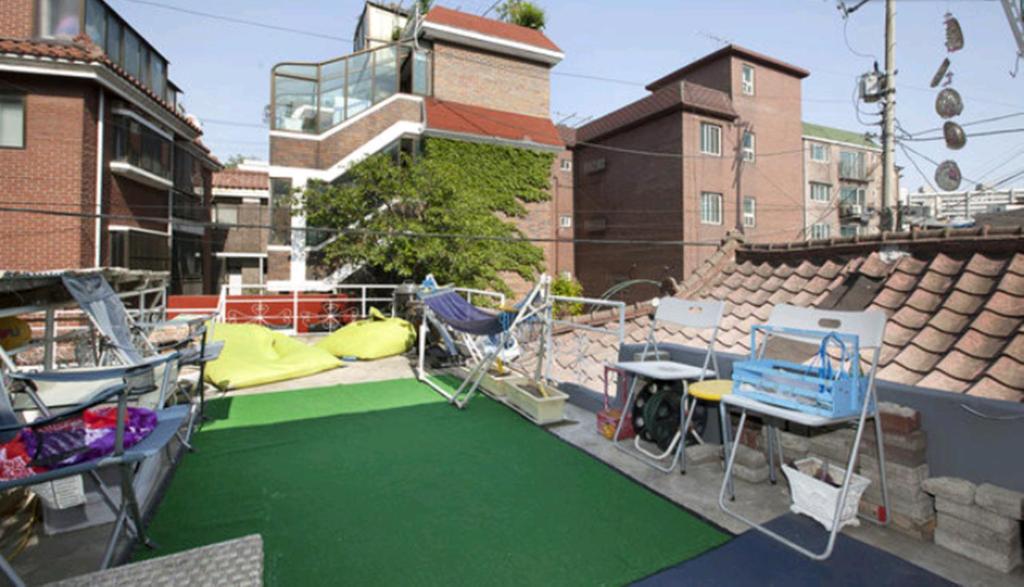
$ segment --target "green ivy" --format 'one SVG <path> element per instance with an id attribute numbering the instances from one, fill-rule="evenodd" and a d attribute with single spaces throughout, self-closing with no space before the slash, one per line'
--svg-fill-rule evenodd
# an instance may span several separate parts
<path id="1" fill-rule="evenodd" d="M 551 293 L 557 296 L 578 298 L 583 296 L 583 287 L 579 281 L 572 277 L 561 274 L 553 279 L 551 286 Z M 561 318 L 582 314 L 583 310 L 583 304 L 578 302 L 557 302 L 554 307 L 555 314 Z"/>
<path id="2" fill-rule="evenodd" d="M 356 225 L 367 233 L 341 235 L 325 247 L 324 261 L 331 269 L 351 264 L 366 266 L 381 280 L 420 280 L 431 272 L 442 282 L 509 291 L 500 273 L 513 272 L 530 281 L 543 269 L 543 251 L 529 242 L 500 240 L 526 237 L 509 219 L 526 215 L 525 204 L 549 200 L 549 177 L 555 154 L 517 148 L 445 139 L 427 139 L 420 157 L 402 156 L 398 162 L 389 154 L 377 154 L 352 167 L 341 182 L 308 186 L 301 203 L 311 226 L 343 230 Z M 459 238 L 391 236 L 382 238 L 379 233 L 407 232 L 492 237 L 496 240 Z"/>

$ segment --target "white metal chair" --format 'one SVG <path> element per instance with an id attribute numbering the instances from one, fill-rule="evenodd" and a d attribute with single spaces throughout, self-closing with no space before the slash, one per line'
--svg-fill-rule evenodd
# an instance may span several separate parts
<path id="1" fill-rule="evenodd" d="M 833 333 L 856 336 L 860 349 L 872 351 L 867 386 L 859 413 L 851 416 L 834 418 L 782 407 L 733 393 L 722 398 L 723 406 L 741 411 L 735 437 L 741 437 L 749 412 L 763 416 L 769 433 L 768 450 L 770 458 L 778 448 L 779 463 L 783 463 L 782 446 L 777 441 L 771 419 L 789 421 L 808 427 L 820 427 L 856 423 L 856 431 L 827 543 L 824 551 L 814 552 L 728 508 L 725 500 L 739 442 L 734 442 L 726 463 L 726 474 L 719 493 L 719 505 L 723 512 L 774 539 L 815 560 L 824 560 L 830 556 L 838 533 L 842 526 L 840 513 L 844 508 L 867 417 L 874 417 L 882 500 L 886 518 L 882 525 L 888 525 L 891 519 L 885 469 L 885 459 L 881 421 L 877 414 L 875 379 L 887 318 L 884 312 L 876 310 L 857 312 L 822 310 L 785 305 L 779 305 L 774 307 L 767 323 L 768 327 L 803 331 L 799 334 L 772 331 L 752 348 L 752 358 L 763 358 L 769 341 L 778 338 L 816 345 Z"/>
<path id="2" fill-rule="evenodd" d="M 613 441 L 616 448 L 664 472 L 671 472 L 681 460 L 681 469 L 685 473 L 685 439 L 683 435 L 696 401 L 689 398 L 687 389 L 689 380 L 704 380 L 708 375 L 718 377 L 718 364 L 714 348 L 725 304 L 719 301 L 695 301 L 666 297 L 660 300 L 650 326 L 646 341 L 638 361 L 624 361 L 616 363 L 616 367 L 630 374 L 631 380 L 629 391 Z M 634 450 L 628 450 L 619 440 L 625 420 L 636 406 L 638 381 L 642 378 L 654 381 L 680 381 L 684 387 L 680 403 L 680 427 L 667 448 L 661 454 L 650 451 L 641 445 L 640 434 L 634 437 Z M 712 331 L 711 341 L 708 345 L 702 365 L 698 366 L 659 359 L 656 331 L 661 324 L 672 324 L 683 327 Z M 653 348 L 654 360 L 647 360 Z"/>

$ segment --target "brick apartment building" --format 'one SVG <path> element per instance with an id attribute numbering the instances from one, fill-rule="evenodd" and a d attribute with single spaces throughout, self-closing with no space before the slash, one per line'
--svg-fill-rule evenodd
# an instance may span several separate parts
<path id="1" fill-rule="evenodd" d="M 804 239 L 862 236 L 879 232 L 882 183 L 881 148 L 862 134 L 805 122 L 803 126 L 805 193 Z"/>
<path id="2" fill-rule="evenodd" d="M 797 238 L 803 225 L 804 197 L 802 163 L 801 80 L 809 74 L 806 70 L 731 44 L 647 85 L 649 95 L 578 128 L 574 157 L 575 176 L 574 205 L 578 239 L 632 239 L 719 243 L 729 232 L 740 232 L 757 241 L 783 241 Z M 716 249 L 712 246 L 665 246 L 577 243 L 575 269 L 588 295 L 598 295 L 615 284 L 630 279 L 662 280 L 668 276 L 680 279 L 689 275 Z M 632 297 L 652 297 L 657 288 L 632 288 Z"/>
<path id="3" fill-rule="evenodd" d="M 264 227 L 271 224 L 270 193 L 270 184 L 267 172 L 261 165 L 243 164 L 234 169 L 227 169 L 214 173 L 212 179 L 213 217 L 217 231 L 216 241 L 222 243 L 221 250 L 216 253 L 218 266 L 216 272 L 220 279 L 220 285 L 232 285 L 232 293 L 242 293 L 240 289 L 241 284 L 264 285 L 265 281 L 267 252 L 271 234 Z"/>
<path id="4" fill-rule="evenodd" d="M 215 283 L 212 242 L 208 230 L 211 174 L 220 164 L 200 142 L 202 130 L 178 103 L 180 91 L 168 78 L 168 60 L 102 0 L 3 0 L 0 4 L 0 207 L 48 211 L 54 214 L 3 211 L 0 215 L 7 232 L 0 255 L 0 270 L 31 270 L 115 266 L 172 272 L 172 291 L 186 293 L 211 291 Z"/>
<path id="5" fill-rule="evenodd" d="M 317 286 L 324 278 L 343 279 L 345 274 L 323 275 L 314 258 L 325 242 L 305 229 L 305 218 L 280 213 L 275 202 L 312 180 L 339 181 L 353 164 L 375 153 L 401 150 L 415 153 L 431 136 L 546 151 L 557 154 L 551 170 L 552 201 L 528 205 L 528 216 L 514 220 L 529 236 L 572 238 L 572 157 L 550 117 L 550 69 L 564 58 L 558 46 L 538 31 L 437 6 L 421 17 L 369 2 L 356 28 L 357 52 L 322 63 L 281 63 L 273 68 L 272 81 L 269 179 L 272 211 L 277 222 L 290 222 L 293 229 L 276 231 L 267 248 L 266 281 L 272 289 L 286 290 Z M 549 271 L 573 272 L 573 253 L 553 242 L 542 243 Z M 384 29 L 407 41 L 384 43 L 380 37 Z M 509 285 L 522 287 L 512 279 Z"/>

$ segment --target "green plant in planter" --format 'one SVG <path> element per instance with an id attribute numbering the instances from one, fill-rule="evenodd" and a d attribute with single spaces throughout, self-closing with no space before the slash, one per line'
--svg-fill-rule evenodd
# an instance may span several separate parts
<path id="1" fill-rule="evenodd" d="M 503 20 L 510 23 L 538 30 L 544 29 L 545 25 L 545 12 L 542 8 L 531 2 L 524 0 L 507 0 L 498 7 L 499 17 Z"/>
<path id="2" fill-rule="evenodd" d="M 560 274 L 552 280 L 551 289 L 551 293 L 557 296 L 570 297 L 581 297 L 583 294 L 583 287 L 578 280 L 570 276 Z M 556 317 L 563 318 L 569 316 L 580 315 L 583 311 L 583 304 L 578 302 L 557 302 L 554 307 Z"/>
<path id="3" fill-rule="evenodd" d="M 296 202 L 307 217 L 308 225 L 340 231 L 325 247 L 322 258 L 330 271 L 345 266 L 363 266 L 380 279 L 392 281 L 421 280 L 430 272 L 441 282 L 479 288 L 489 288 L 510 293 L 501 273 L 512 272 L 531 282 L 543 268 L 543 251 L 528 241 L 510 219 L 526 215 L 525 203 L 549 200 L 549 172 L 555 155 L 531 150 L 437 138 L 427 140 L 420 156 L 377 154 L 353 166 L 342 180 L 333 184 L 313 183 Z"/>

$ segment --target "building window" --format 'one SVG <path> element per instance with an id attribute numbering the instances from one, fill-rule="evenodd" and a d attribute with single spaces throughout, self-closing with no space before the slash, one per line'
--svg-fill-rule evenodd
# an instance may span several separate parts
<path id="1" fill-rule="evenodd" d="M 80 33 L 80 0 L 42 0 L 39 4 L 38 22 L 40 27 L 39 36 L 48 39 L 72 39 Z"/>
<path id="2" fill-rule="evenodd" d="M 755 159 L 755 152 L 756 138 L 753 132 L 748 131 L 744 131 L 742 142 L 742 156 L 744 161 L 753 162 Z"/>
<path id="3" fill-rule="evenodd" d="M 811 226 L 811 238 L 814 240 L 828 239 L 830 236 L 830 225 L 823 223 L 818 223 Z"/>
<path id="4" fill-rule="evenodd" d="M 829 161 L 829 149 L 825 144 L 813 142 L 810 145 L 810 156 L 812 161 L 826 163 Z"/>
<path id="5" fill-rule="evenodd" d="M 124 162 L 165 179 L 171 179 L 172 145 L 171 141 L 131 118 L 124 116 L 116 116 L 113 132 L 114 140 L 113 160 Z"/>
<path id="6" fill-rule="evenodd" d="M 700 147 L 700 151 L 705 154 L 721 156 L 721 127 L 710 123 L 701 123 Z"/>
<path id="7" fill-rule="evenodd" d="M 754 197 L 750 196 L 745 196 L 743 199 L 743 225 L 746 227 L 756 227 L 756 201 Z"/>
<path id="8" fill-rule="evenodd" d="M 860 231 L 860 226 L 856 224 L 844 224 L 840 226 L 840 236 L 846 238 L 854 237 L 858 235 Z"/>
<path id="9" fill-rule="evenodd" d="M 291 200 L 293 193 L 292 179 L 288 178 L 271 178 L 271 223 L 272 227 L 269 245 L 291 245 L 291 225 L 292 205 Z"/>
<path id="10" fill-rule="evenodd" d="M 723 198 L 721 193 L 702 192 L 700 202 L 700 218 L 702 224 L 722 225 L 722 206 Z"/>
<path id="11" fill-rule="evenodd" d="M 26 99 L 24 95 L 0 93 L 0 148 L 25 148 L 25 105 Z"/>
<path id="12" fill-rule="evenodd" d="M 133 269 L 160 271 L 167 271 L 170 265 L 170 249 L 167 235 L 157 234 L 132 230 L 110 230 L 110 261 L 112 266 Z"/>
<path id="13" fill-rule="evenodd" d="M 827 202 L 831 200 L 831 185 L 817 182 L 811 182 L 810 187 L 810 197 L 812 201 Z"/>
<path id="14" fill-rule="evenodd" d="M 843 186 L 842 185 L 840 194 L 841 204 L 845 206 L 851 206 L 855 205 L 863 208 L 866 204 L 866 190 L 862 188 Z"/>
<path id="15" fill-rule="evenodd" d="M 233 204 L 216 204 L 214 210 L 215 222 L 219 224 L 230 225 L 236 225 L 238 222 L 238 206 Z"/>
<path id="16" fill-rule="evenodd" d="M 560 215 L 559 222 L 560 228 L 567 229 L 572 228 L 573 220 L 571 215 Z"/>
<path id="17" fill-rule="evenodd" d="M 755 75 L 753 66 L 745 64 L 742 67 L 741 83 L 742 93 L 746 95 L 754 95 L 755 91 L 754 78 Z"/>
<path id="18" fill-rule="evenodd" d="M 562 159 L 560 162 L 560 169 L 565 172 L 568 172 L 572 170 L 572 159 Z"/>
<path id="19" fill-rule="evenodd" d="M 864 153 L 857 151 L 840 151 L 840 177 L 844 178 L 862 180 L 866 178 Z"/>

